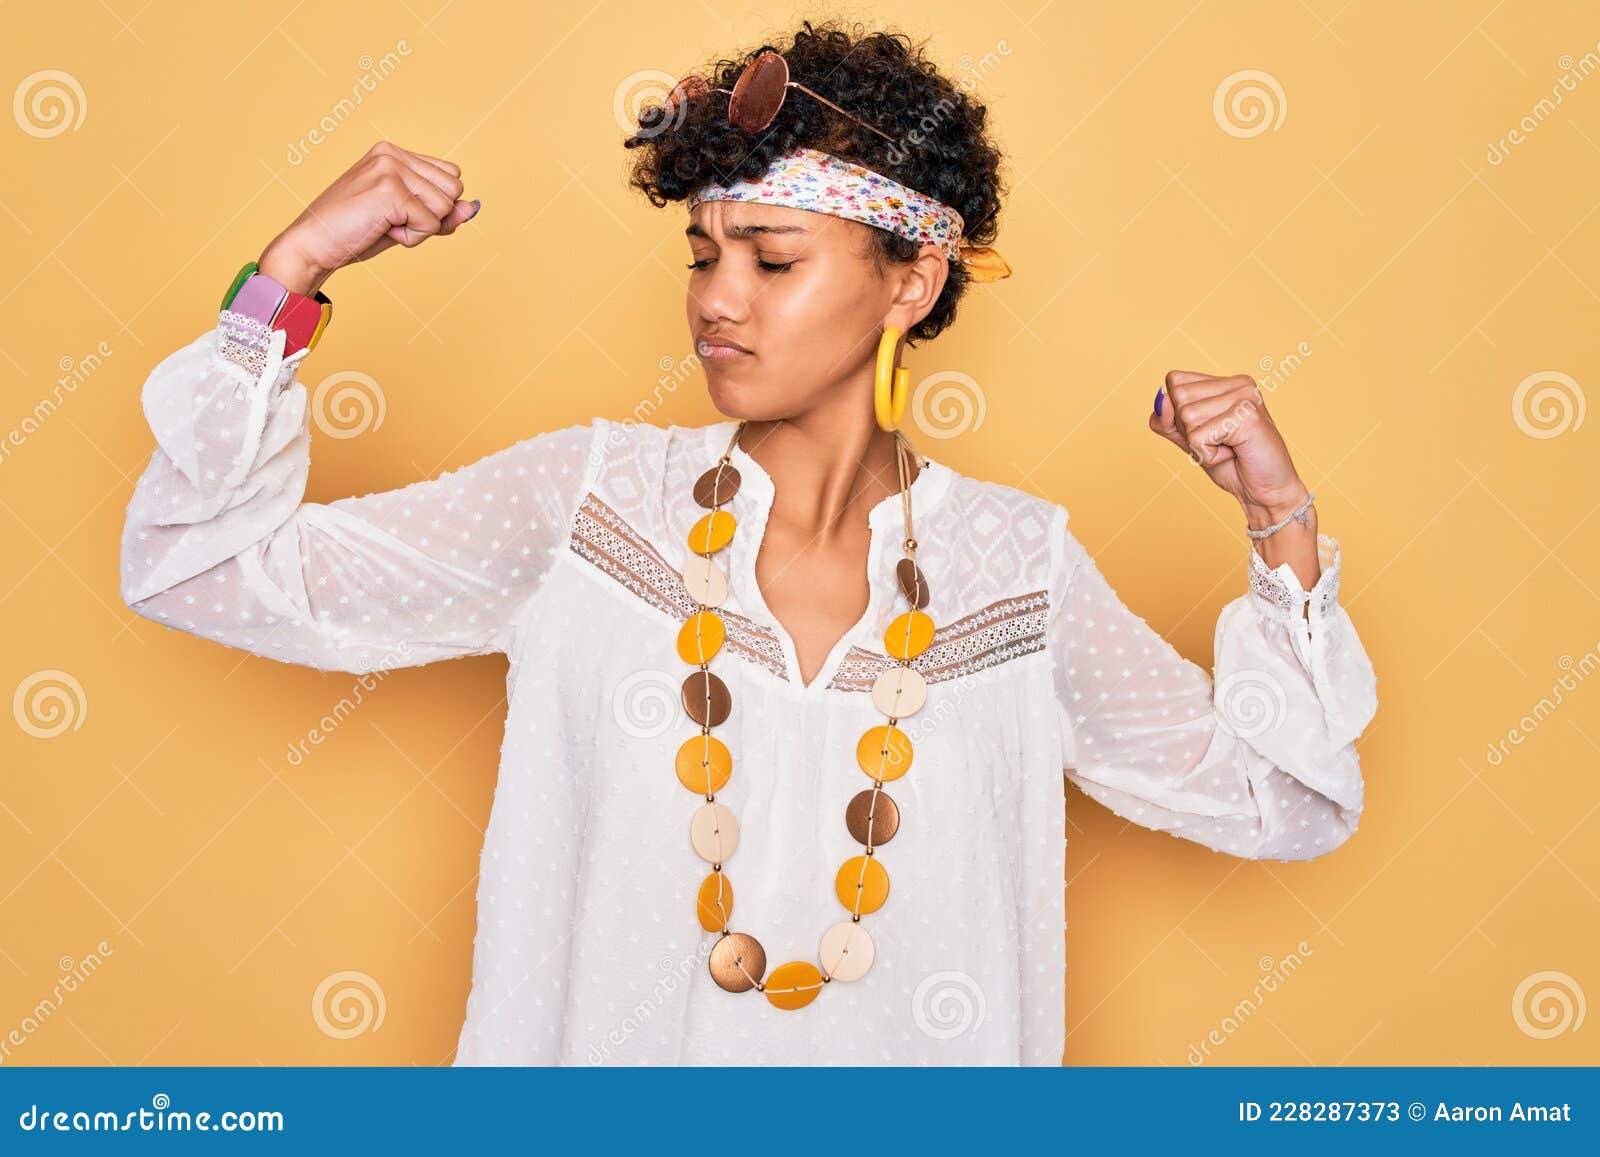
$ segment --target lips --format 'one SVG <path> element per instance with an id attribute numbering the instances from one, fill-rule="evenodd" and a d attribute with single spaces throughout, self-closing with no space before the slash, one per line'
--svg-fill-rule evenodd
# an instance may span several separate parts
<path id="1" fill-rule="evenodd" d="M 751 351 L 731 339 L 715 335 L 705 335 L 698 339 L 696 345 L 697 353 L 703 358 L 718 360 L 735 359 L 751 355 Z"/>

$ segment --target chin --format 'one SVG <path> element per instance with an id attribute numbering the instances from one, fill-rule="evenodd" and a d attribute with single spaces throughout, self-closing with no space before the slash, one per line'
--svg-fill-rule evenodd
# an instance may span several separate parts
<path id="1" fill-rule="evenodd" d="M 731 375 L 719 368 L 708 368 L 706 374 L 708 396 L 717 410 L 729 419 L 751 421 L 779 420 L 792 413 L 794 408 L 783 404 L 785 400 L 774 396 L 774 391 L 759 382 L 741 379 L 742 375 Z"/>

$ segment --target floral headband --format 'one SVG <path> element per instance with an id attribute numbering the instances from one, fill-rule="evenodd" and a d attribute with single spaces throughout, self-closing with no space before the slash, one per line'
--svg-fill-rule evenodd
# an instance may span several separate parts
<path id="1" fill-rule="evenodd" d="M 736 182 L 730 185 L 707 184 L 689 195 L 689 210 L 706 201 L 727 200 L 772 204 L 818 212 L 877 226 L 915 241 L 936 243 L 951 260 L 960 262 L 972 281 L 987 282 L 1009 277 L 1011 270 L 1004 258 L 992 248 L 968 245 L 962 240 L 963 218 L 954 208 L 863 166 L 803 145 L 774 160 L 762 178 Z"/>

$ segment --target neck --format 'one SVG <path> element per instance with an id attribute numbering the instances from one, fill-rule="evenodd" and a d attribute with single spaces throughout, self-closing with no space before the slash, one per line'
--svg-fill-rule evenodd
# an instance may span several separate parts
<path id="1" fill-rule="evenodd" d="M 772 477 L 775 491 L 770 519 L 780 519 L 819 545 L 838 533 L 853 534 L 866 525 L 871 508 L 884 498 L 900 492 L 894 433 L 878 428 L 868 392 L 838 391 L 836 395 L 851 403 L 815 409 L 783 419 L 747 421 L 739 440 L 740 447 Z M 920 471 L 914 456 L 908 456 L 908 487 Z M 864 395 L 868 401 L 864 409 L 857 400 Z"/>

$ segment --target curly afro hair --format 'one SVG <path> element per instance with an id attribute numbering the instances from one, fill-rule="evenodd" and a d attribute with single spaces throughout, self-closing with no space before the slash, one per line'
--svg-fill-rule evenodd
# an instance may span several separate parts
<path id="1" fill-rule="evenodd" d="M 951 205 L 963 216 L 963 241 L 975 245 L 992 244 L 998 229 L 997 215 L 1005 188 L 1000 174 L 1001 154 L 986 133 L 987 110 L 936 69 L 919 46 L 903 34 L 805 21 L 788 46 L 761 45 L 737 59 L 720 59 L 702 73 L 714 88 L 732 89 L 742 69 L 762 51 L 778 51 L 788 63 L 790 77 L 896 139 L 895 145 L 799 91 L 792 91 L 769 127 L 753 135 L 728 123 L 726 94 L 712 92 L 668 112 L 655 103 L 640 112 L 638 130 L 623 144 L 639 151 L 629 181 L 658 207 L 685 199 L 701 185 L 761 178 L 775 158 L 804 145 L 859 163 Z M 930 313 L 909 330 L 907 342 L 935 337 L 951 323 L 969 278 L 959 262 L 951 262 L 946 285 Z M 887 262 L 911 262 L 920 250 L 919 243 L 870 225 L 874 240 L 873 254 L 880 271 Z"/>

